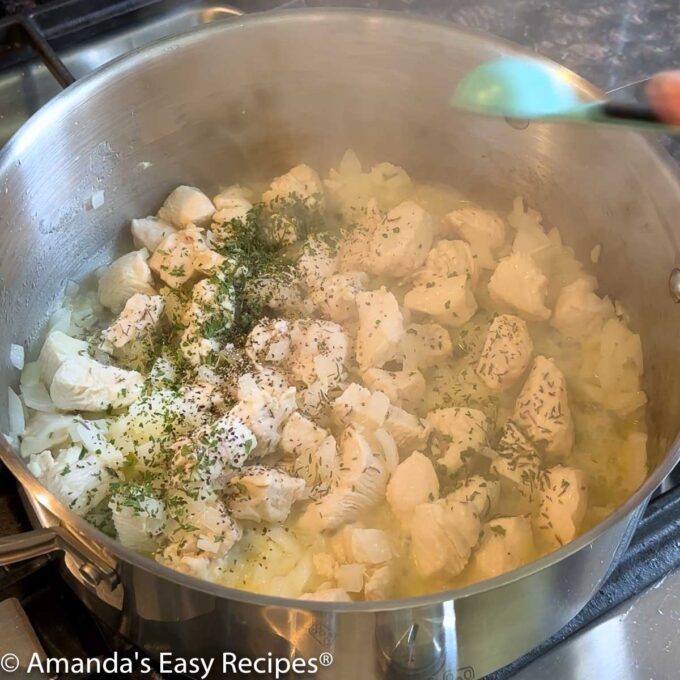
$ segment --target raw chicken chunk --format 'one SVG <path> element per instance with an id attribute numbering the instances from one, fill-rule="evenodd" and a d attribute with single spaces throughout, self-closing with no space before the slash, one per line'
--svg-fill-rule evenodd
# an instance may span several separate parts
<path id="1" fill-rule="evenodd" d="M 179 344 L 180 351 L 186 360 L 193 366 L 200 367 L 207 358 L 220 350 L 220 344 L 213 336 L 215 329 L 225 330 L 233 326 L 235 314 L 235 292 L 233 288 L 224 284 L 220 285 L 214 280 L 205 279 L 196 283 L 192 288 L 190 301 L 179 318 L 179 322 L 186 325 Z"/>
<path id="2" fill-rule="evenodd" d="M 601 298 L 595 294 L 596 282 L 592 277 L 581 277 L 561 290 L 556 302 L 554 312 L 550 324 L 564 335 L 581 340 L 594 336 L 599 332 L 606 321 L 614 316 L 614 308 L 609 298 Z"/>
<path id="3" fill-rule="evenodd" d="M 365 437 L 356 428 L 348 428 L 343 433 L 340 443 L 340 462 L 338 480 L 332 491 L 321 499 L 312 503 L 306 508 L 299 521 L 300 528 L 309 532 L 317 532 L 337 528 L 345 524 L 356 520 L 362 512 L 376 505 L 384 496 L 389 475 L 382 457 L 374 453 Z"/>
<path id="4" fill-rule="evenodd" d="M 212 198 L 212 201 L 215 207 L 218 211 L 228 207 L 233 199 L 238 199 L 250 201 L 253 199 L 253 193 L 251 190 L 239 185 L 231 185 Z"/>
<path id="5" fill-rule="evenodd" d="M 483 525 L 481 539 L 471 561 L 470 566 L 473 572 L 480 580 L 492 578 L 516 569 L 529 562 L 536 557 L 536 549 L 534 543 L 531 521 L 528 517 L 503 517 L 492 520 Z"/>
<path id="6" fill-rule="evenodd" d="M 102 332 L 102 338 L 101 349 L 109 354 L 113 354 L 131 344 L 141 342 L 149 338 L 150 334 L 157 328 L 164 308 L 164 299 L 160 296 L 151 296 L 140 294 L 135 294 L 127 301 L 123 310 L 114 322 Z"/>
<path id="7" fill-rule="evenodd" d="M 356 352 L 357 360 L 362 370 L 366 370 L 371 367 L 380 367 L 399 356 L 400 342 L 404 333 L 403 317 L 398 304 L 393 294 L 387 291 L 384 286 L 377 290 L 358 294 L 356 299 L 359 317 L 359 329 L 356 342 Z"/>
<path id="8" fill-rule="evenodd" d="M 447 503 L 452 502 L 466 502 L 471 504 L 479 518 L 483 520 L 496 512 L 501 492 L 500 484 L 498 480 L 480 475 L 472 475 L 457 485 L 455 489 L 446 496 Z"/>
<path id="9" fill-rule="evenodd" d="M 356 425 L 371 430 L 381 428 L 385 422 L 390 408 L 390 403 L 386 395 L 381 392 L 372 392 L 366 388 L 356 383 L 352 383 L 346 389 L 332 404 L 332 413 L 334 422 L 339 426 Z"/>
<path id="10" fill-rule="evenodd" d="M 213 202 L 217 210 L 212 217 L 211 233 L 214 239 L 219 242 L 224 242 L 233 236 L 232 229 L 232 223 L 237 221 L 243 224 L 247 221 L 248 214 L 253 208 L 252 204 L 245 195 L 245 191 L 239 187 L 232 187 L 213 197 Z"/>
<path id="11" fill-rule="evenodd" d="M 540 458 L 535 449 L 514 422 L 508 421 L 503 430 L 496 455 L 492 460 L 490 467 L 490 471 L 505 480 L 525 499 L 531 503 L 534 499 L 539 485 L 540 465 Z"/>
<path id="12" fill-rule="evenodd" d="M 375 199 L 370 199 L 357 216 L 353 227 L 344 233 L 338 247 L 337 264 L 339 271 L 372 271 L 373 236 L 379 226 L 385 220 L 385 215 L 381 212 Z"/>
<path id="13" fill-rule="evenodd" d="M 28 462 L 28 468 L 46 487 L 76 513 L 83 515 L 103 501 L 108 492 L 110 483 L 115 479 L 108 470 L 102 459 L 95 454 L 83 455 L 83 448 L 79 444 L 59 451 L 55 457 L 48 451 L 32 455 Z"/>
<path id="14" fill-rule="evenodd" d="M 150 267 L 147 263 L 148 251 L 144 249 L 124 255 L 116 260 L 104 270 L 100 278 L 98 286 L 98 297 L 101 304 L 115 312 L 120 312 L 129 298 L 138 293 L 152 296 L 156 294 L 153 284 L 153 280 Z"/>
<path id="15" fill-rule="evenodd" d="M 145 380 L 140 373 L 102 364 L 88 357 L 78 356 L 66 360 L 59 366 L 50 385 L 50 397 L 57 407 L 64 410 L 103 411 L 110 408 L 126 408 L 140 397 Z"/>
<path id="16" fill-rule="evenodd" d="M 375 275 L 393 277 L 400 277 L 408 275 L 420 267 L 425 262 L 431 247 L 434 234 L 434 225 L 432 217 L 413 201 L 405 201 L 388 212 L 384 219 L 380 221 L 371 235 L 371 244 L 370 251 L 366 258 L 366 271 Z"/>
<path id="17" fill-rule="evenodd" d="M 261 457 L 273 451 L 279 443 L 284 422 L 296 408 L 295 397 L 296 391 L 294 387 L 290 387 L 280 394 L 274 394 L 260 386 L 253 374 L 244 374 L 239 378 L 238 395 L 239 401 L 231 408 L 230 415 L 244 423 L 256 437 L 258 443 L 251 452 L 252 456 Z"/>
<path id="18" fill-rule="evenodd" d="M 143 485 L 132 483 L 120 484 L 112 495 L 108 504 L 119 541 L 124 545 L 135 550 L 150 553 L 156 548 L 157 538 L 165 531 L 167 519 L 163 502 L 151 494 L 147 488 Z"/>
<path id="19" fill-rule="evenodd" d="M 294 459 L 307 452 L 318 448 L 323 441 L 329 434 L 325 429 L 317 425 L 311 420 L 296 411 L 288 418 L 282 432 L 280 443 L 280 447 L 286 458 L 290 459 Z"/>
<path id="20" fill-rule="evenodd" d="M 547 456 L 557 456 L 568 453 L 572 448 L 574 440 L 574 426 L 568 403 L 567 388 L 565 377 L 553 361 L 539 354 L 534 360 L 530 373 L 516 401 L 513 419 L 523 429 L 534 443 L 544 445 Z"/>
<path id="21" fill-rule="evenodd" d="M 213 490 L 221 490 L 224 486 L 227 474 L 232 470 L 242 468 L 257 445 L 257 439 L 251 430 L 241 421 L 229 413 L 208 424 L 176 442 L 171 448 L 175 452 L 173 466 L 180 471 L 185 480 L 192 468 L 198 472 L 200 480 L 208 482 Z"/>
<path id="22" fill-rule="evenodd" d="M 323 186 L 318 174 L 309 165 L 301 164 L 294 167 L 286 173 L 274 179 L 271 184 L 269 189 L 263 193 L 262 198 L 263 202 L 268 203 L 292 198 L 303 199 L 306 205 L 312 206 L 323 200 Z"/>
<path id="23" fill-rule="evenodd" d="M 470 286 L 467 274 L 443 279 L 439 279 L 413 288 L 404 296 L 404 306 L 411 310 L 432 316 L 438 322 L 446 326 L 460 327 L 469 321 L 477 310 L 477 304 Z"/>
<path id="24" fill-rule="evenodd" d="M 445 466 L 452 474 L 465 465 L 470 456 L 487 443 L 487 416 L 480 410 L 464 407 L 449 407 L 451 408 L 438 409 L 429 413 L 426 418 L 440 438 L 438 463 Z"/>
<path id="25" fill-rule="evenodd" d="M 321 281 L 311 294 L 311 300 L 323 316 L 340 323 L 353 319 L 357 316 L 357 296 L 364 291 L 368 282 L 368 276 L 362 272 L 345 272 L 333 274 Z"/>
<path id="26" fill-rule="evenodd" d="M 460 236 L 469 243 L 480 267 L 489 269 L 494 267 L 494 254 L 505 242 L 505 226 L 502 220 L 495 212 L 474 206 L 467 206 L 455 210 L 447 214 L 444 219 L 445 224 L 451 232 Z"/>
<path id="27" fill-rule="evenodd" d="M 389 535 L 386 531 L 373 528 L 365 528 L 353 526 L 346 526 L 339 533 L 336 540 L 340 542 L 339 550 L 342 561 L 348 563 L 360 563 L 366 565 L 375 565 L 387 562 L 393 558 L 393 551 Z"/>
<path id="28" fill-rule="evenodd" d="M 254 326 L 250 333 L 246 342 L 246 353 L 254 363 L 268 363 L 279 364 L 287 360 L 290 355 L 291 342 L 289 324 L 285 319 L 263 319 Z"/>
<path id="29" fill-rule="evenodd" d="M 371 368 L 363 372 L 362 377 L 363 381 L 370 390 L 383 392 L 395 406 L 403 407 L 407 409 L 414 409 L 419 406 L 425 393 L 426 386 L 425 379 L 422 373 L 416 369 L 397 371 L 389 371 L 378 368 Z"/>
<path id="30" fill-rule="evenodd" d="M 225 260 L 222 256 L 208 249 L 203 232 L 199 229 L 192 227 L 187 228 L 169 235 L 163 240 L 149 260 L 149 267 L 169 286 L 176 289 L 201 273 L 209 273 L 215 270 Z"/>
<path id="31" fill-rule="evenodd" d="M 232 287 L 224 285 L 218 286 L 215 281 L 204 279 L 193 286 L 191 293 L 191 299 L 181 318 L 182 323 L 186 324 L 180 343 L 180 350 L 189 363 L 194 366 L 199 366 L 209 357 L 220 349 L 219 343 L 213 337 L 208 337 L 211 328 L 228 329 L 233 325 L 235 314 L 235 293 Z"/>
<path id="32" fill-rule="evenodd" d="M 408 525 L 412 518 L 414 509 L 420 504 L 437 501 L 439 497 L 439 481 L 431 460 L 420 452 L 414 452 L 400 464 L 393 473 L 387 486 L 386 498 L 394 514 L 403 524 Z"/>
<path id="33" fill-rule="evenodd" d="M 429 438 L 432 429 L 430 424 L 426 421 L 396 406 L 390 405 L 384 425 L 384 430 L 389 433 L 394 440 L 399 449 L 403 452 L 409 452 L 415 449 L 420 449 L 424 448 Z"/>
<path id="34" fill-rule="evenodd" d="M 422 285 L 440 280 L 444 280 L 459 276 L 468 276 L 473 286 L 477 284 L 478 274 L 478 267 L 470 246 L 467 242 L 460 240 L 439 240 L 428 254 L 424 267 L 414 275 L 413 280 L 415 284 Z"/>
<path id="35" fill-rule="evenodd" d="M 491 299 L 496 303 L 510 307 L 529 320 L 547 320 L 552 312 L 544 305 L 547 292 L 548 280 L 535 263 L 531 256 L 523 253 L 514 253 L 500 260 L 488 284 L 488 288 Z"/>
<path id="36" fill-rule="evenodd" d="M 149 253 L 153 253 L 164 239 L 175 231 L 174 227 L 156 217 L 148 217 L 131 220 L 131 231 L 134 243 L 137 248 L 143 248 L 147 249 Z"/>
<path id="37" fill-rule="evenodd" d="M 573 540 L 576 536 L 584 517 L 587 506 L 587 484 L 584 472 L 575 468 L 558 465 L 548 469 L 542 474 L 540 482 L 540 504 L 535 521 L 535 525 L 543 539 L 551 546 L 556 548 Z"/>
<path id="38" fill-rule="evenodd" d="M 204 227 L 208 226 L 216 207 L 205 194 L 195 187 L 181 185 L 170 193 L 159 210 L 158 217 L 162 220 L 172 225 L 178 229 L 184 229 L 192 225 L 198 227 Z"/>
<path id="39" fill-rule="evenodd" d="M 336 385 L 341 381 L 349 351 L 349 341 L 342 327 L 333 322 L 308 319 L 301 319 L 290 324 L 292 353 L 289 368 L 294 377 L 301 382 L 309 386 L 319 381 L 325 389 Z"/>
<path id="40" fill-rule="evenodd" d="M 299 477 L 305 480 L 311 496 L 315 498 L 327 491 L 331 487 L 337 467 L 337 444 L 334 436 L 302 415 L 296 412 L 291 415 L 283 429 L 280 446 L 286 456 L 293 459 L 293 471 Z"/>
<path id="41" fill-rule="evenodd" d="M 411 555 L 415 568 L 422 577 L 429 578 L 437 575 L 456 576 L 464 569 L 470 558 L 472 550 L 478 542 L 481 526 L 472 503 L 453 502 L 449 503 L 443 500 L 435 502 L 418 505 L 414 510 L 411 522 Z"/>
<path id="42" fill-rule="evenodd" d="M 188 363 L 194 367 L 198 367 L 212 355 L 215 355 L 220 349 L 220 345 L 217 340 L 203 337 L 197 333 L 195 329 L 190 327 L 185 330 L 181 337 L 179 345 L 181 353 Z"/>
<path id="43" fill-rule="evenodd" d="M 429 425 L 400 408 L 392 405 L 382 392 L 373 392 L 356 383 L 352 383 L 332 404 L 332 420 L 338 427 L 355 426 L 374 434 L 383 450 L 388 461 L 394 458 L 394 466 L 398 465 L 398 454 L 397 447 L 410 450 L 424 445 L 430 431 Z"/>
<path id="44" fill-rule="evenodd" d="M 525 321 L 513 315 L 499 315 L 493 321 L 487 333 L 479 361 L 476 367 L 476 373 L 491 391 L 495 392 L 502 391 L 512 386 L 522 375 L 529 365 L 533 349 L 533 344 Z"/>
<path id="45" fill-rule="evenodd" d="M 241 527 L 229 514 L 224 504 L 215 496 L 200 500 L 196 500 L 177 490 L 171 505 L 177 516 L 175 520 L 177 528 L 168 532 L 173 540 L 165 547 L 160 560 L 169 564 L 177 570 L 203 578 L 211 578 L 211 567 L 215 566 L 219 568 L 221 561 L 225 559 L 233 546 L 242 538 L 243 532 Z"/>
<path id="46" fill-rule="evenodd" d="M 71 337 L 60 331 L 53 331 L 48 336 L 40 352 L 38 360 L 40 371 L 40 375 L 46 386 L 50 386 L 55 375 L 62 363 L 69 359 L 79 357 L 88 357 L 88 342 Z"/>
<path id="47" fill-rule="evenodd" d="M 304 480 L 291 476 L 280 470 L 259 465 L 245 467 L 227 482 L 225 489 L 228 507 L 233 517 L 238 519 L 281 523 L 287 519 L 293 504 L 302 498 L 305 486 Z"/>
<path id="48" fill-rule="evenodd" d="M 318 288 L 323 281 L 333 275 L 337 270 L 338 265 L 337 256 L 334 249 L 329 243 L 318 237 L 310 236 L 303 246 L 301 255 L 297 262 L 297 270 L 301 279 L 308 288 L 314 290 Z"/>
<path id="49" fill-rule="evenodd" d="M 452 343 L 448 331 L 439 324 L 412 324 L 407 326 L 400 342 L 400 352 L 404 363 L 403 370 L 409 370 L 417 368 L 422 370 L 437 364 L 443 359 L 450 356 L 452 351 Z"/>

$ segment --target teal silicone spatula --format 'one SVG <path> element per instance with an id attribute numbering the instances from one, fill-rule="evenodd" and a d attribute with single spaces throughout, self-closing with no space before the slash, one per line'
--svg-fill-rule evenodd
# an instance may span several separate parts
<path id="1" fill-rule="evenodd" d="M 503 57 L 476 67 L 460 81 L 451 99 L 451 103 L 454 107 L 481 114 L 526 120 L 541 120 L 618 125 L 673 134 L 680 134 L 680 127 L 664 123 L 649 106 L 632 103 L 622 103 L 608 100 L 586 101 L 581 99 L 573 77 L 570 73 L 549 62 L 528 57 Z"/>

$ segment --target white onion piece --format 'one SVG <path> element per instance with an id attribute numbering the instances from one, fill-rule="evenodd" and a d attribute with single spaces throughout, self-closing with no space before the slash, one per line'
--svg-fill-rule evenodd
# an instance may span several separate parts
<path id="1" fill-rule="evenodd" d="M 49 324 L 49 332 L 51 332 L 59 330 L 66 334 L 68 334 L 71 323 L 71 310 L 67 308 L 63 307 L 56 310 L 51 316 Z"/>
<path id="2" fill-rule="evenodd" d="M 54 413 L 41 413 L 32 415 L 22 436 L 21 447 L 21 455 L 26 458 L 52 448 L 58 448 L 67 443 L 70 437 L 68 429 L 74 420 L 73 416 Z"/>
<path id="3" fill-rule="evenodd" d="M 25 430 L 25 417 L 22 403 L 19 397 L 12 388 L 8 388 L 8 406 L 9 428 L 10 435 L 21 435 Z"/>
<path id="4" fill-rule="evenodd" d="M 0 436 L 4 438 L 10 446 L 10 447 L 14 449 L 18 449 L 20 444 L 19 439 L 16 435 L 12 435 L 0 432 Z"/>
<path id="5" fill-rule="evenodd" d="M 46 387 L 41 383 L 22 383 L 21 391 L 24 402 L 27 407 L 41 412 L 52 413 L 57 410 L 52 400 Z"/>
<path id="6" fill-rule="evenodd" d="M 380 429 L 374 432 L 375 438 L 382 448 L 386 464 L 387 472 L 392 473 L 400 463 L 398 449 L 392 436 L 384 430 Z"/>
<path id="7" fill-rule="evenodd" d="M 144 523 L 142 518 L 138 515 L 133 513 L 130 508 L 123 507 L 118 510 L 113 509 L 113 520 L 120 543 L 127 547 L 139 552 L 152 553 L 156 544 L 154 537 L 149 535 L 144 529 Z"/>
<path id="8" fill-rule="evenodd" d="M 82 443 L 86 450 L 91 453 L 101 453 L 108 444 L 98 426 L 94 421 L 86 421 L 78 417 L 69 428 L 70 435 L 73 441 Z"/>
<path id="9" fill-rule="evenodd" d="M 275 576 L 269 579 L 270 582 L 267 591 L 269 594 L 290 597 L 300 597 L 304 591 L 308 588 L 308 584 L 314 574 L 313 563 L 310 554 L 305 554 L 290 572 L 284 576 Z"/>
<path id="10" fill-rule="evenodd" d="M 68 280 L 65 290 L 65 297 L 71 298 L 76 296 L 80 290 L 80 285 L 74 281 Z"/>
<path id="11" fill-rule="evenodd" d="M 103 190 L 99 190 L 94 193 L 91 198 L 91 205 L 94 210 L 96 210 L 103 206 L 105 201 L 105 195 Z"/>
<path id="12" fill-rule="evenodd" d="M 10 361 L 13 367 L 19 370 L 23 370 L 25 361 L 25 354 L 23 346 L 15 344 L 10 345 Z"/>

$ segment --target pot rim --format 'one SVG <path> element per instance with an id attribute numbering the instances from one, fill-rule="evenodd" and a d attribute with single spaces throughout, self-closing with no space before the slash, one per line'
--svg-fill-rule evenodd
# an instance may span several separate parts
<path id="1" fill-rule="evenodd" d="M 0 458 L 33 498 L 64 524 L 104 547 L 111 556 L 182 586 L 216 597 L 262 606 L 291 608 L 314 611 L 355 613 L 389 611 L 430 606 L 446 601 L 461 599 L 503 587 L 553 565 L 585 548 L 612 527 L 623 520 L 647 500 L 680 459 L 680 435 L 676 439 L 652 473 L 631 497 L 606 518 L 570 543 L 520 568 L 497 577 L 466 586 L 414 597 L 372 602 L 333 603 L 259 594 L 218 584 L 176 571 L 122 545 L 73 512 L 39 482 L 28 469 L 24 460 L 2 436 L 0 440 Z M 0 152 L 0 175 L 5 174 L 31 143 L 32 138 L 62 114 L 72 109 L 74 103 L 110 80 L 154 58 L 159 59 L 165 54 L 207 39 L 211 35 L 224 34 L 271 23 L 361 22 L 368 23 L 401 23 L 444 32 L 448 35 L 502 48 L 505 52 L 545 58 L 528 49 L 480 31 L 460 27 L 450 22 L 391 11 L 379 11 L 351 8 L 305 8 L 252 14 L 194 28 L 186 32 L 167 37 L 136 49 L 111 61 L 68 87 L 45 105 L 23 124 Z M 663 148 L 654 140 L 640 139 L 642 150 L 652 154 L 661 167 L 677 185 L 680 203 L 680 174 Z M 567 68 L 546 59 L 563 71 L 586 98 L 602 98 L 602 91 Z"/>

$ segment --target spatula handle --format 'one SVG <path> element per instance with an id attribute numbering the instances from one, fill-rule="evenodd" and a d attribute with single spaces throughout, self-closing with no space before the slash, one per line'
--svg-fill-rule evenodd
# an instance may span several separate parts
<path id="1" fill-rule="evenodd" d="M 660 118 L 648 105 L 644 104 L 633 103 L 614 101 L 606 101 L 601 106 L 603 114 L 610 118 L 614 118 L 629 121 L 636 121 L 646 123 L 655 123 L 660 124 L 663 122 Z"/>

